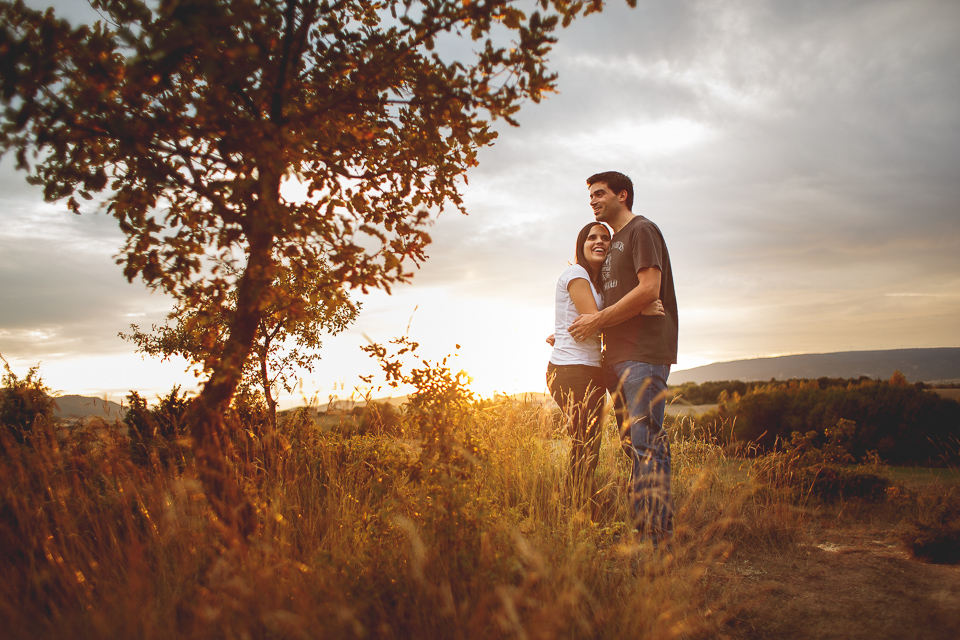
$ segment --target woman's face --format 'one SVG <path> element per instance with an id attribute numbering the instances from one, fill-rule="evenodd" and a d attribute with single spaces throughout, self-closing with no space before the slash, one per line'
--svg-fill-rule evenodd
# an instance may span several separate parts
<path id="1" fill-rule="evenodd" d="M 592 269 L 598 270 L 605 260 L 610 244 L 610 236 L 606 227 L 602 225 L 596 225 L 591 228 L 585 241 L 583 249 L 584 256 Z"/>

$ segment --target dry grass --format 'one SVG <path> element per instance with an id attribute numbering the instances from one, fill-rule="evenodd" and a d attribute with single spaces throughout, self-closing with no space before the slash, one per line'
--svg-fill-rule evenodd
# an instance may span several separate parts
<path id="1" fill-rule="evenodd" d="M 788 548 L 802 538 L 803 518 L 773 491 L 754 484 L 711 438 L 679 438 L 674 444 L 677 536 L 670 551 L 656 551 L 635 541 L 626 527 L 626 461 L 608 421 L 598 472 L 598 508 L 594 519 L 569 505 L 562 490 L 566 469 L 566 442 L 556 436 L 554 416 L 539 405 L 507 400 L 472 404 L 445 428 L 446 440 L 415 440 L 381 436 L 344 437 L 316 429 L 310 421 L 291 416 L 270 443 L 248 438 L 239 474 L 259 508 L 261 529 L 247 544 L 237 543 L 220 527 L 199 488 L 192 465 L 134 464 L 125 437 L 108 429 L 104 438 L 85 438 L 81 432 L 55 439 L 51 425 L 39 425 L 25 446 L 5 437 L 0 455 L 0 568 L 0 622 L 10 637 L 37 638 L 171 637 L 194 638 L 627 638 L 715 637 L 739 610 L 715 584 L 716 567 L 736 550 Z"/>

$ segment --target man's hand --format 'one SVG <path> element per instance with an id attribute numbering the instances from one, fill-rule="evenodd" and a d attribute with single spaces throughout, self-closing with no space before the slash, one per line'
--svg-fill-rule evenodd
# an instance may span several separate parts
<path id="1" fill-rule="evenodd" d="M 663 306 L 662 301 L 658 299 L 651 303 L 641 311 L 641 315 L 650 316 L 665 316 L 665 310 Z"/>
<path id="2" fill-rule="evenodd" d="M 555 346 L 555 336 L 554 334 L 550 334 L 546 339 L 546 341 L 551 347 Z"/>
<path id="3" fill-rule="evenodd" d="M 571 336 L 577 341 L 582 341 L 593 335 L 598 334 L 601 328 L 600 323 L 600 313 L 588 314 L 581 315 L 572 323 L 568 329 Z"/>

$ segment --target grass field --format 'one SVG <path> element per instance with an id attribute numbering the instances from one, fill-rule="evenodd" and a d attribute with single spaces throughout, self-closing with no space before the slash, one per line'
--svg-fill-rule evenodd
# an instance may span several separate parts
<path id="1" fill-rule="evenodd" d="M 900 488 L 880 504 L 797 502 L 789 491 L 763 480 L 711 440 L 676 437 L 673 443 L 676 538 L 670 550 L 655 550 L 634 537 L 626 509 L 627 462 L 608 419 L 597 474 L 598 490 L 592 512 L 572 503 L 565 489 L 567 440 L 560 435 L 557 415 L 541 404 L 505 399 L 477 403 L 447 399 L 403 412 L 389 434 L 372 427 L 364 436 L 290 415 L 273 435 L 250 425 L 235 434 L 232 453 L 238 477 L 259 511 L 260 528 L 250 540 L 240 540 L 214 517 L 183 442 L 170 442 L 137 459 L 129 440 L 108 428 L 97 440 L 76 431 L 56 441 L 42 424 L 23 446 L 4 436 L 0 481 L 3 487 L 0 526 L 0 624 L 12 638 L 657 638 L 772 637 L 813 619 L 801 609 L 787 612 L 766 578 L 817 574 L 812 558 L 827 531 L 894 531 L 918 505 L 924 488 L 957 484 L 957 471 L 888 470 Z M 876 583 L 876 575 L 860 572 L 863 581 Z M 808 596 L 820 584 L 811 576 Z M 900 607 L 891 600 L 876 607 Z"/>

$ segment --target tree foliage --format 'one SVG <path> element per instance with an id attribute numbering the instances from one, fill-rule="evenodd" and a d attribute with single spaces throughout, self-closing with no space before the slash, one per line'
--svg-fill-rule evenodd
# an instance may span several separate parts
<path id="1" fill-rule="evenodd" d="M 4 0 L 0 2 L 0 99 L 3 103 L 0 142 L 49 200 L 63 199 L 78 214 L 84 200 L 102 199 L 127 238 L 118 259 L 128 280 L 140 277 L 204 319 L 196 324 L 217 335 L 220 314 L 229 319 L 221 351 L 204 365 L 209 377 L 193 409 L 192 430 L 205 491 L 222 518 L 248 533 L 255 522 L 251 504 L 243 498 L 220 449 L 222 417 L 240 381 L 262 317 L 271 308 L 284 308 L 292 318 L 303 317 L 312 302 L 276 283 L 305 280 L 322 271 L 317 290 L 385 288 L 410 277 L 409 267 L 425 259 L 431 215 L 446 206 L 464 210 L 459 188 L 479 149 L 495 140 L 491 121 L 511 118 L 524 100 L 539 101 L 555 84 L 545 62 L 557 29 L 576 17 L 601 10 L 603 1 L 536 0 L 527 14 L 509 0 L 221 0 L 90 0 L 103 20 L 74 28 L 48 11 L 41 13 Z M 287 199 L 280 189 L 287 178 L 306 185 L 306 199 Z"/>
<path id="2" fill-rule="evenodd" d="M 291 393 L 298 373 L 304 370 L 312 372 L 314 362 L 319 359 L 322 333 L 337 334 L 355 320 L 360 304 L 352 301 L 343 289 L 323 290 L 318 285 L 322 278 L 294 281 L 285 273 L 286 282 L 273 283 L 288 292 L 297 291 L 297 298 L 309 301 L 301 314 L 290 314 L 288 309 L 275 306 L 266 310 L 259 320 L 251 353 L 244 365 L 239 390 L 249 393 L 259 391 L 265 400 L 271 421 L 276 426 L 276 401 L 272 390 L 278 386 Z M 212 368 L 227 338 L 226 331 L 230 315 L 236 308 L 236 290 L 227 292 L 227 302 L 213 317 L 213 327 L 204 326 L 211 318 L 194 308 L 177 306 L 171 314 L 174 323 L 161 326 L 153 325 L 150 332 L 142 331 L 138 325 L 132 324 L 130 334 L 120 333 L 120 337 L 132 341 L 140 352 L 150 356 L 166 358 L 176 355 L 184 358 L 193 364 Z"/>
<path id="3" fill-rule="evenodd" d="M 749 383 L 738 381 L 708 381 L 702 383 L 688 382 L 670 389 L 671 397 L 676 398 L 686 403 L 694 405 L 711 404 L 716 403 L 720 394 L 725 392 L 729 395 L 735 393 L 742 395 L 747 391 Z"/>

